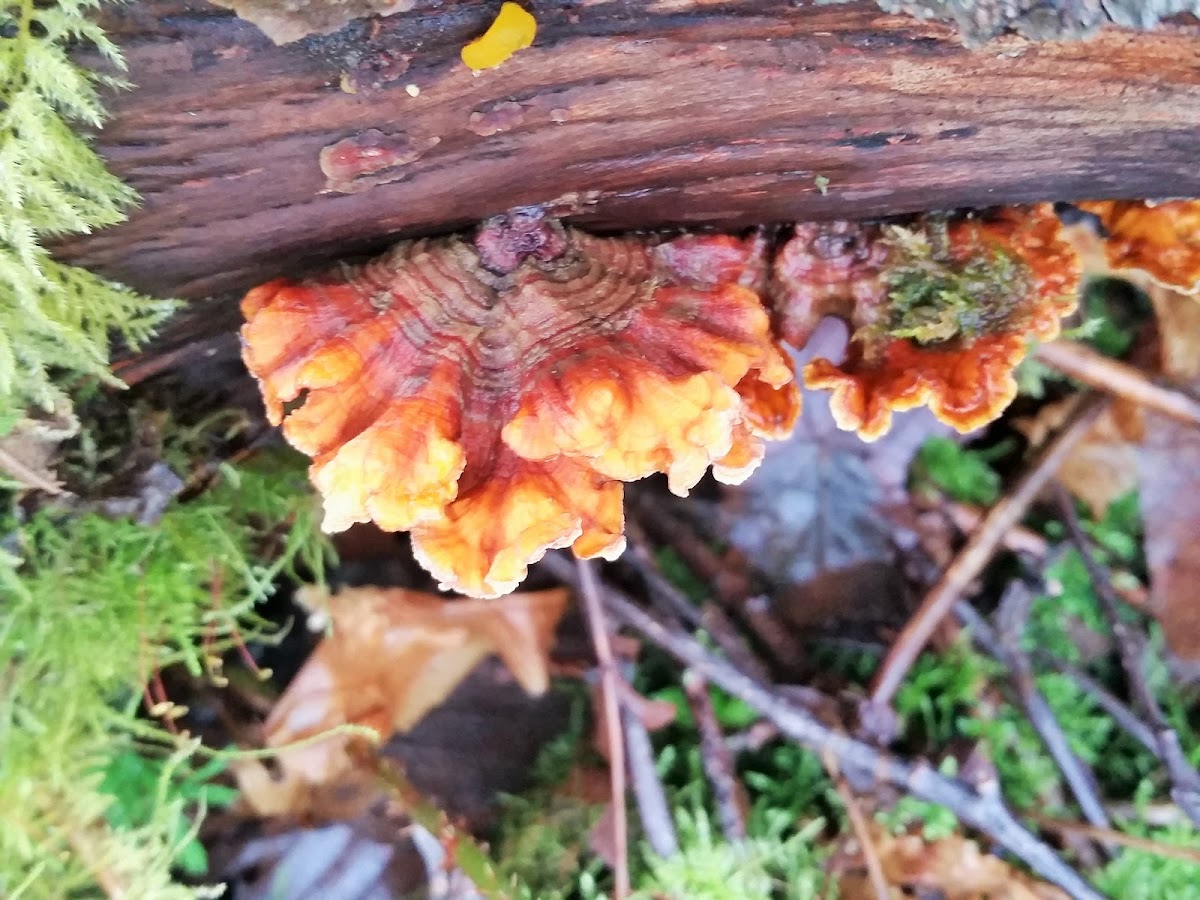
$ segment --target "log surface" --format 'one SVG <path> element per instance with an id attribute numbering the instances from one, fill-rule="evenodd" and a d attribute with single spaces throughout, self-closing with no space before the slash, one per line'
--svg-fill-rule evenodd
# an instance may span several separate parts
<path id="1" fill-rule="evenodd" d="M 275 275 L 305 271 L 340 256 L 374 250 L 395 237 L 453 229 L 520 204 L 548 204 L 587 227 L 610 229 L 705 223 L 725 227 L 809 218 L 864 217 L 933 208 L 1111 196 L 1200 196 L 1200 25 L 1187 16 L 1148 34 L 1109 29 L 1090 41 L 1035 44 L 1013 37 L 970 52 L 946 26 L 882 14 L 869 2 L 815 8 L 786 0 L 660 0 L 650 3 L 543 0 L 529 4 L 541 23 L 536 44 L 495 69 L 473 75 L 459 60 L 460 47 L 487 26 L 499 3 L 447 2 L 280 47 L 231 13 L 196 2 L 149 0 L 113 8 L 105 25 L 126 51 L 133 90 L 113 98 L 113 118 L 97 139 L 102 153 L 144 199 L 126 224 L 62 245 L 59 254 L 147 292 L 191 298 L 216 297 L 223 314 L 231 296 Z M 343 140 L 360 153 L 327 151 L 322 172 L 322 150 Z M 359 93 L 344 91 L 345 72 Z"/>

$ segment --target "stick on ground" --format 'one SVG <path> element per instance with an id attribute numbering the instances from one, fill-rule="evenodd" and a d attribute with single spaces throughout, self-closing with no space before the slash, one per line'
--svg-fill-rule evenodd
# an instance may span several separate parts
<path id="1" fill-rule="evenodd" d="M 1072 540 L 1081 556 L 1114 638 L 1126 677 L 1133 705 L 1141 717 L 1150 724 L 1158 746 L 1158 756 L 1163 761 L 1172 784 L 1171 796 L 1192 822 L 1200 828 L 1200 773 L 1191 765 L 1183 751 L 1177 732 L 1170 726 L 1148 682 L 1143 666 L 1146 649 L 1145 636 L 1122 619 L 1120 602 L 1108 575 L 1094 556 L 1090 542 L 1082 528 L 1071 497 L 1060 484 L 1058 488 L 1059 505 Z"/>
<path id="2" fill-rule="evenodd" d="M 943 776 L 927 762 L 909 763 L 827 726 L 774 692 L 715 656 L 690 637 L 658 621 L 615 590 L 606 586 L 603 595 L 607 609 L 616 620 L 633 628 L 675 658 L 774 722 L 782 734 L 823 756 L 830 752 L 842 770 L 863 771 L 920 799 L 940 804 L 1027 864 L 1034 872 L 1063 888 L 1078 900 L 1101 900 L 1101 896 L 1050 847 L 1024 828 L 995 793 L 977 791 L 959 780 Z"/>
<path id="3" fill-rule="evenodd" d="M 1177 388 L 1158 383 L 1140 369 L 1102 354 L 1079 342 L 1057 340 L 1038 346 L 1036 353 L 1037 359 L 1057 371 L 1098 390 L 1120 397 L 1154 410 L 1192 427 L 1200 427 L 1200 399 Z"/>
<path id="4" fill-rule="evenodd" d="M 881 705 L 889 705 L 912 665 L 938 626 L 974 579 L 982 572 L 1007 532 L 1018 522 L 1043 488 L 1052 479 L 1065 458 L 1086 433 L 1110 400 L 1099 394 L 1083 394 L 1072 409 L 1062 427 L 1046 442 L 1017 483 L 988 513 L 943 575 L 930 590 L 889 651 L 874 679 L 870 700 Z"/>
<path id="5" fill-rule="evenodd" d="M 579 587 L 601 674 L 605 720 L 608 736 L 612 794 L 612 808 L 615 837 L 614 893 L 617 900 L 627 897 L 630 890 L 628 859 L 628 833 L 626 809 L 626 782 L 624 741 L 618 699 L 618 684 L 619 674 L 613 655 L 597 578 L 590 562 L 580 559 L 577 564 Z"/>
<path id="6" fill-rule="evenodd" d="M 719 820 L 726 839 L 732 843 L 740 842 L 747 837 L 746 819 L 744 809 L 745 799 L 743 789 L 736 775 L 733 757 L 717 720 L 707 681 L 696 672 L 689 670 L 684 673 L 683 683 L 689 706 L 695 719 L 700 738 L 701 761 L 712 788 Z"/>

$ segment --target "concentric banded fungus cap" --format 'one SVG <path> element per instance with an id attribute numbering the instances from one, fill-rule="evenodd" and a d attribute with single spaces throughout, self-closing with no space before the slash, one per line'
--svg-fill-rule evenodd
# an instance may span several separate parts
<path id="1" fill-rule="evenodd" d="M 446 586 L 478 597 L 511 591 L 548 548 L 571 546 L 580 557 L 615 557 L 623 548 L 622 482 L 664 472 L 673 491 L 686 494 L 711 464 L 719 478 L 743 478 L 761 458 L 761 439 L 785 436 L 797 416 L 799 400 L 789 363 L 771 336 L 767 312 L 752 284 L 765 269 L 759 240 L 695 236 L 657 245 L 643 238 L 595 238 L 528 210 L 487 221 L 472 240 L 454 237 L 402 242 L 383 256 L 360 267 L 345 267 L 302 281 L 276 280 L 253 290 L 244 299 L 243 358 L 261 386 L 269 417 L 296 447 L 314 457 L 310 474 L 325 500 L 325 529 L 335 531 L 369 519 L 388 530 L 411 530 L 416 557 Z"/>
<path id="2" fill-rule="evenodd" d="M 1174 200 L 1154 204 L 1143 201 L 1097 201 L 1078 203 L 1079 207 L 1098 216 L 1107 234 L 1103 244 L 1109 265 L 1116 271 L 1133 270 L 1143 272 L 1160 285 L 1188 294 L 1200 294 L 1200 200 Z"/>
<path id="3" fill-rule="evenodd" d="M 1076 253 L 1062 237 L 1060 224 L 1050 205 L 1002 209 L 985 217 L 946 222 L 928 218 L 912 230 L 895 227 L 852 226 L 842 223 L 800 225 L 777 258 L 772 278 L 777 315 L 785 338 L 799 345 L 824 314 L 844 318 L 854 329 L 846 360 L 840 364 L 817 358 L 803 372 L 806 387 L 832 390 L 831 409 L 840 428 L 857 431 L 864 440 L 875 440 L 889 429 L 892 412 L 927 404 L 938 418 L 965 433 L 996 418 L 1015 396 L 1017 386 L 1012 372 L 1027 352 L 1028 339 L 1049 340 L 1058 335 L 1060 318 L 1074 310 L 1080 269 Z"/>

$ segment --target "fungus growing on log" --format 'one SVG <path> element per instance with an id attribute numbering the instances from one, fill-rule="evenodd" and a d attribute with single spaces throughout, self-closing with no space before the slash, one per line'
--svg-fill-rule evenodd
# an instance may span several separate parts
<path id="1" fill-rule="evenodd" d="M 799 225 L 774 262 L 773 283 L 779 326 L 785 340 L 800 347 L 824 315 L 845 319 L 853 331 L 846 360 L 839 365 L 820 358 L 808 363 L 803 374 L 806 387 L 832 390 L 831 407 L 837 424 L 870 442 L 888 431 L 893 413 L 927 404 L 939 419 L 965 433 L 998 417 L 1017 393 L 1013 370 L 1027 353 L 1027 340 L 1051 340 L 1059 334 L 1060 318 L 1074 310 L 1080 271 L 1077 255 L 1062 237 L 1060 225 L 1049 203 L 1026 208 L 1006 208 L 985 217 L 946 222 L 927 217 L 915 231 L 893 226 L 857 225 L 843 222 Z"/>
<path id="2" fill-rule="evenodd" d="M 463 62 L 474 71 L 495 67 L 504 62 L 516 52 L 531 46 L 536 35 L 537 24 L 533 15 L 516 3 L 504 2 L 492 24 L 484 34 L 463 48 L 461 55 Z"/>
<path id="3" fill-rule="evenodd" d="M 1200 200 L 1174 200 L 1154 204 L 1143 201 L 1098 201 L 1078 203 L 1079 207 L 1098 216 L 1107 234 L 1104 243 L 1108 263 L 1115 270 L 1137 270 L 1143 272 L 1159 285 L 1188 294 L 1200 294 Z"/>
<path id="4" fill-rule="evenodd" d="M 762 241 L 724 236 L 682 238 L 661 244 L 639 237 L 601 238 L 582 233 L 532 211 L 520 211 L 485 222 L 472 241 L 457 236 L 403 242 L 381 257 L 356 268 L 348 266 L 301 281 L 275 280 L 253 290 L 244 298 L 243 357 L 260 384 L 269 417 L 295 447 L 314 457 L 310 475 L 325 499 L 325 529 L 333 532 L 370 519 L 386 530 L 411 530 L 416 558 L 446 586 L 478 597 L 510 592 L 548 548 L 571 546 L 580 557 L 615 557 L 624 548 L 621 482 L 665 472 L 672 490 L 685 494 L 711 465 L 719 479 L 740 480 L 758 463 L 763 438 L 783 438 L 794 423 L 800 405 L 789 362 L 776 343 L 758 290 L 766 266 Z"/>

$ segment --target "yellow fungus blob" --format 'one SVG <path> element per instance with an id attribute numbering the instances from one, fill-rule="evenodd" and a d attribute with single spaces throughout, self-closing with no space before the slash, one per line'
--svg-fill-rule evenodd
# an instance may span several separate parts
<path id="1" fill-rule="evenodd" d="M 484 35 L 464 47 L 461 53 L 463 62 L 474 71 L 495 67 L 506 61 L 512 54 L 531 45 L 536 34 L 537 23 L 533 15 L 514 2 L 504 2 L 495 20 Z"/>

